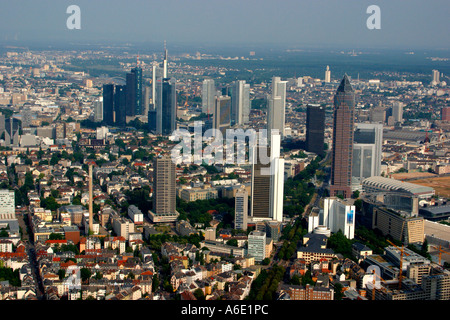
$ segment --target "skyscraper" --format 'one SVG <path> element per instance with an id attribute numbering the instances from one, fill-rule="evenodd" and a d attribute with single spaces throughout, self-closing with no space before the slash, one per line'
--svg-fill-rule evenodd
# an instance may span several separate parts
<path id="1" fill-rule="evenodd" d="M 283 216 L 284 175 L 284 159 L 280 157 L 281 138 L 279 134 L 273 134 L 270 140 L 270 147 L 263 145 L 255 145 L 252 151 L 253 153 L 251 191 L 251 199 L 252 203 L 251 208 L 251 215 L 254 220 L 274 220 L 282 222 Z M 268 157 L 267 159 L 263 159 L 261 155 Z"/>
<path id="2" fill-rule="evenodd" d="M 242 125 L 248 123 L 249 119 L 250 107 L 250 85 L 246 84 L 245 80 L 236 80 L 233 87 L 232 97 L 232 101 L 231 124 L 234 125 Z"/>
<path id="3" fill-rule="evenodd" d="M 318 105 L 311 105 L 307 105 L 306 124 L 306 151 L 315 153 L 315 154 L 323 156 L 324 152 L 324 142 L 325 120 L 325 107 Z"/>
<path id="4" fill-rule="evenodd" d="M 93 104 L 94 108 L 94 121 L 97 122 L 102 122 L 103 120 L 103 97 L 100 97 L 96 100 L 95 100 Z"/>
<path id="5" fill-rule="evenodd" d="M 139 66 L 131 70 L 131 72 L 126 74 L 126 86 L 127 92 L 126 97 L 127 109 L 126 107 L 127 116 L 141 115 L 143 111 L 142 106 L 142 89 L 143 91 L 142 84 L 142 70 Z"/>
<path id="6" fill-rule="evenodd" d="M 330 83 L 331 81 L 331 72 L 329 68 L 329 66 L 326 67 L 325 76 L 325 81 L 323 82 L 327 83 Z"/>
<path id="7" fill-rule="evenodd" d="M 157 93 L 156 102 L 156 133 L 163 135 L 170 135 L 176 128 L 176 113 L 177 109 L 176 102 L 176 80 L 173 78 L 166 78 L 157 80 L 156 95 Z"/>
<path id="8" fill-rule="evenodd" d="M 114 84 L 104 84 L 103 87 L 103 121 L 108 125 L 113 126 L 114 124 L 114 91 L 115 87 Z"/>
<path id="9" fill-rule="evenodd" d="M 235 199 L 235 229 L 243 230 L 247 230 L 248 206 L 248 193 L 246 189 L 245 188 L 241 188 L 236 192 Z"/>
<path id="10" fill-rule="evenodd" d="M 10 117 L 10 118 L 6 119 L 5 122 L 5 146 L 19 146 L 19 142 L 20 138 L 19 136 L 20 126 L 20 122 L 18 119 Z"/>
<path id="11" fill-rule="evenodd" d="M 432 77 L 433 79 L 431 83 L 432 86 L 438 85 L 440 82 L 440 78 L 439 80 L 440 74 L 438 70 L 432 70 Z"/>
<path id="12" fill-rule="evenodd" d="M 340 84 L 334 97 L 334 111 L 333 134 L 332 159 L 331 172 L 330 195 L 335 196 L 341 195 L 345 198 L 349 198 L 351 194 L 352 160 L 353 152 L 354 116 L 354 112 L 355 98 L 354 91 L 346 74 Z"/>
<path id="13" fill-rule="evenodd" d="M 379 176 L 381 172 L 382 150 L 383 124 L 367 123 L 357 123 L 355 126 L 353 150 L 352 169 L 352 190 L 358 190 L 362 189 L 362 181 L 366 178 L 374 176 Z"/>
<path id="14" fill-rule="evenodd" d="M 404 104 L 403 103 L 399 101 L 394 101 L 396 102 L 393 102 L 392 110 L 392 114 L 395 122 L 403 122 L 403 108 Z"/>
<path id="15" fill-rule="evenodd" d="M 114 124 L 118 126 L 122 126 L 122 127 L 126 126 L 127 106 L 127 87 L 124 85 L 115 85 L 114 96 Z"/>
<path id="16" fill-rule="evenodd" d="M 162 157 L 157 157 L 153 163 L 153 210 L 149 212 L 150 218 L 153 222 L 165 222 L 176 221 L 178 214 L 176 210 L 176 173 L 175 164 L 169 156 Z"/>
<path id="17" fill-rule="evenodd" d="M 213 128 L 221 131 L 224 136 L 226 132 L 226 129 L 230 128 L 231 122 L 231 97 L 227 96 L 215 96 L 215 105 L 213 119 Z"/>
<path id="18" fill-rule="evenodd" d="M 284 137 L 285 117 L 286 95 L 286 89 L 287 81 L 281 81 L 280 77 L 272 77 L 272 92 L 268 99 L 268 106 L 267 125 L 268 135 L 270 138 L 272 129 L 277 129 L 281 136 Z"/>
<path id="19" fill-rule="evenodd" d="M 144 89 L 143 101 L 142 106 L 142 115 L 148 115 L 149 109 L 150 98 L 150 94 L 151 90 L 149 86 L 145 86 Z"/>
<path id="20" fill-rule="evenodd" d="M 215 83 L 213 79 L 206 79 L 203 81 L 202 88 L 202 113 L 209 114 L 213 114 L 214 110 L 215 96 L 216 92 Z"/>

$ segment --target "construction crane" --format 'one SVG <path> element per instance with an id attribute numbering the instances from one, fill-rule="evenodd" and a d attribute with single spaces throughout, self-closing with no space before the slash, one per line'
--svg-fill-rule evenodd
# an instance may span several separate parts
<path id="1" fill-rule="evenodd" d="M 402 248 L 400 248 L 389 240 L 386 241 L 391 244 L 393 246 L 400 250 L 400 258 L 399 275 L 399 290 L 401 289 L 402 275 L 403 259 L 403 255 L 410 255 L 404 251 L 404 245 L 402 245 Z"/>
<path id="2" fill-rule="evenodd" d="M 440 247 L 433 246 L 431 246 L 439 251 L 439 265 L 441 265 L 441 259 L 442 253 L 445 253 L 450 254 L 450 252 L 446 251 L 442 249 L 441 245 L 438 246 Z"/>
<path id="3" fill-rule="evenodd" d="M 382 281 L 385 282 L 385 280 L 380 276 L 376 274 L 375 270 L 372 270 L 373 276 L 372 287 L 373 285 L 372 290 L 372 300 L 375 300 L 376 287 L 375 283 L 376 285 L 376 278 L 378 278 Z"/>

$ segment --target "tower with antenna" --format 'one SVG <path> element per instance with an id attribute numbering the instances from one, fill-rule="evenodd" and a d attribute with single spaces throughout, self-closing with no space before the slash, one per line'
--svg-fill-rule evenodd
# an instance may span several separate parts
<path id="1" fill-rule="evenodd" d="M 163 70 L 163 78 L 167 78 L 167 65 L 168 55 L 166 45 L 166 39 L 164 42 L 164 53 Z"/>

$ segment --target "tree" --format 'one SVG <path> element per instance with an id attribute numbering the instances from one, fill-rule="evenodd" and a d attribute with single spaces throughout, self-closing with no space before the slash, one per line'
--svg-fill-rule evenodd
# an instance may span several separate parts
<path id="1" fill-rule="evenodd" d="M 193 294 L 194 294 L 194 295 L 197 299 L 198 300 L 205 300 L 205 296 L 202 289 L 199 288 L 195 290 Z"/>
<path id="2" fill-rule="evenodd" d="M 152 280 L 152 292 L 155 292 L 159 287 L 160 282 L 157 275 L 155 274 L 154 273 Z"/>
<path id="3" fill-rule="evenodd" d="M 63 240 L 65 239 L 63 234 L 55 233 L 51 233 L 49 236 L 49 240 Z"/>
<path id="4" fill-rule="evenodd" d="M 88 282 L 88 281 L 90 278 L 92 274 L 90 270 L 91 269 L 85 268 L 81 268 L 80 271 L 81 280 L 84 282 Z"/>
<path id="5" fill-rule="evenodd" d="M 59 279 L 61 280 L 65 278 L 66 272 L 64 269 L 59 269 L 58 272 Z"/>

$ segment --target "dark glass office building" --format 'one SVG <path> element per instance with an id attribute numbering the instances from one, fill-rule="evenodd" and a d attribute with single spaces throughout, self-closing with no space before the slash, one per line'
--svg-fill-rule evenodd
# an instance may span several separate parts
<path id="1" fill-rule="evenodd" d="M 166 78 L 162 79 L 158 79 L 157 83 L 156 118 L 156 130 L 158 134 L 166 135 L 170 135 L 176 128 L 176 114 L 177 110 L 176 103 L 176 80 L 172 78 Z"/>
<path id="2" fill-rule="evenodd" d="M 143 111 L 142 108 L 142 95 L 143 97 L 142 88 L 142 69 L 138 67 L 131 69 L 131 72 L 126 74 L 126 83 L 127 93 L 126 98 L 127 108 L 126 107 L 127 114 L 125 115 L 130 116 L 141 115 Z"/>
<path id="3" fill-rule="evenodd" d="M 351 194 L 352 163 L 353 149 L 355 95 L 347 75 L 345 75 L 336 92 L 334 99 L 334 111 L 333 134 L 332 159 L 330 191 L 330 196 L 337 196 L 341 195 L 345 198 L 350 198 Z"/>
<path id="4" fill-rule="evenodd" d="M 115 121 L 115 125 L 118 126 L 122 126 L 122 127 L 126 126 L 126 107 L 127 109 L 126 100 L 126 89 L 127 89 L 125 85 L 115 85 L 114 101 Z"/>
<path id="5" fill-rule="evenodd" d="M 325 107 L 318 105 L 307 105 L 306 124 L 306 150 L 322 156 L 324 155 L 324 141 L 325 119 Z"/>
<path id="6" fill-rule="evenodd" d="M 106 84 L 104 85 L 103 86 L 103 121 L 108 125 L 113 126 L 114 124 L 114 92 L 115 88 L 114 84 Z"/>

